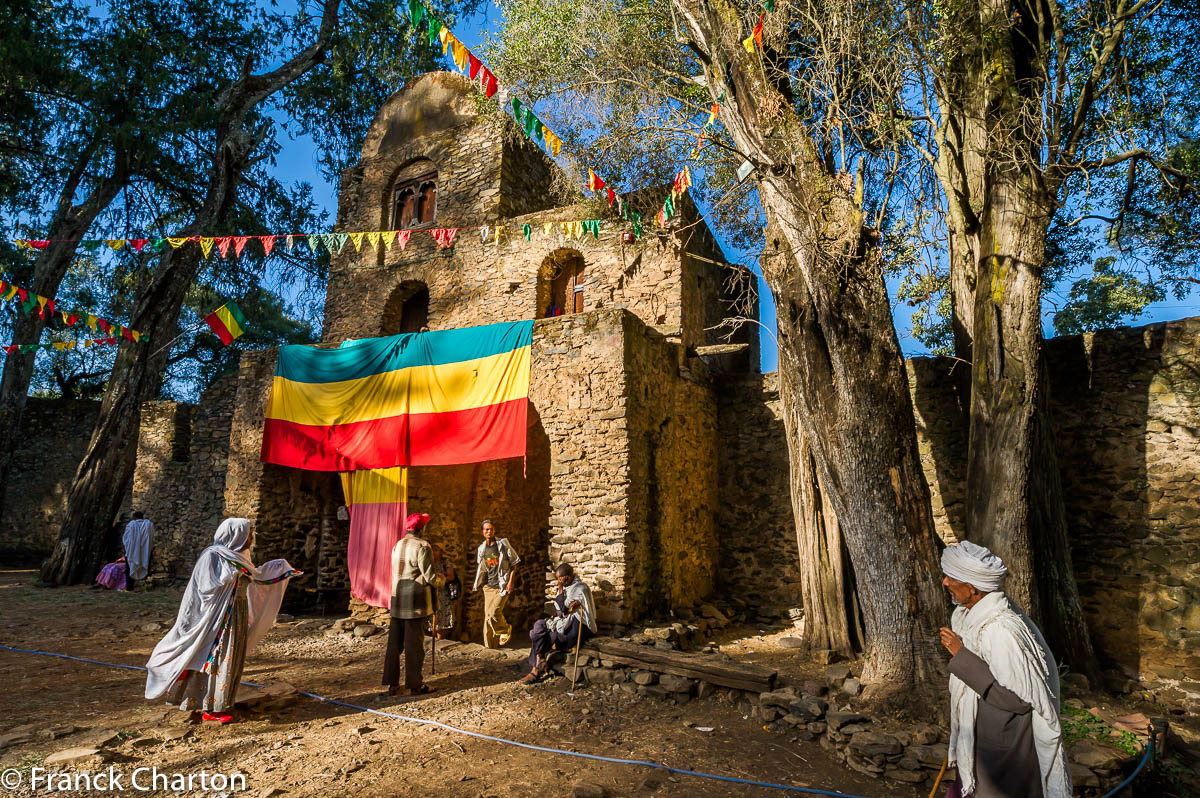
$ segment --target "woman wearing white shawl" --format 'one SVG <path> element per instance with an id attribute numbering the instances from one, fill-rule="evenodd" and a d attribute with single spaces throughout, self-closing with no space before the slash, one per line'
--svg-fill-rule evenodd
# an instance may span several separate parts
<path id="1" fill-rule="evenodd" d="M 950 663 L 951 729 L 948 758 L 957 768 L 959 794 L 976 798 L 1071 798 L 1072 791 L 1059 714 L 1059 685 L 1056 664 L 1039 630 L 1001 591 L 1007 570 L 1002 560 L 983 547 L 966 541 L 946 549 L 942 556 L 943 581 L 956 605 L 950 628 L 941 629 L 941 640 L 952 656 Z"/>
<path id="2" fill-rule="evenodd" d="M 281 558 L 255 567 L 248 552 L 254 544 L 250 520 L 239 518 L 224 519 L 216 531 L 213 544 L 200 553 L 184 594 L 175 624 L 155 648 L 147 664 L 148 673 L 145 697 L 152 700 L 164 695 L 183 710 L 203 710 L 205 719 L 229 723 L 247 652 L 254 648 L 274 623 L 288 579 L 301 574 Z"/>

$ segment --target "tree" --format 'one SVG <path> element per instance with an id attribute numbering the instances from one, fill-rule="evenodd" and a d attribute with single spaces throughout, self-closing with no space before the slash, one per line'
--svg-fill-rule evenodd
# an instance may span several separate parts
<path id="1" fill-rule="evenodd" d="M 916 702 L 943 662 L 934 634 L 945 618 L 928 492 L 918 457 L 912 405 L 883 277 L 891 262 L 890 236 L 899 223 L 892 191 L 910 148 L 887 112 L 903 82 L 877 11 L 852 2 L 797 2 L 767 14 L 763 44 L 751 53 L 743 43 L 761 13 L 723 0 L 685 0 L 594 3 L 515 0 L 504 5 L 507 26 L 490 54 L 498 75 L 531 100 L 554 97 L 542 116 L 554 120 L 567 145 L 587 145 L 590 166 L 611 179 L 648 182 L 674 170 L 696 141 L 696 122 L 717 101 L 724 132 L 705 151 L 709 195 L 732 238 L 745 241 L 762 235 L 761 225 L 738 224 L 716 201 L 736 186 L 735 170 L 744 160 L 754 170 L 754 195 L 737 198 L 739 212 L 761 207 L 767 220 L 763 275 L 776 300 L 779 329 L 779 374 L 799 536 L 816 551 L 849 553 L 850 575 L 830 557 L 806 562 L 806 621 L 820 645 L 844 649 L 854 642 L 855 607 L 847 607 L 844 587 L 854 585 L 865 637 L 869 696 Z"/>
<path id="2" fill-rule="evenodd" d="M 970 364 L 966 536 L 998 552 L 1010 566 L 1007 590 L 1042 623 L 1059 657 L 1087 673 L 1096 668 L 1071 568 L 1061 484 L 1048 414 L 1045 366 L 1041 356 L 1042 298 L 1051 226 L 1062 209 L 1088 204 L 1090 185 L 1108 170 L 1122 169 L 1131 193 L 1143 164 L 1170 184 L 1175 176 L 1160 145 L 1178 139 L 1167 111 L 1174 91 L 1164 78 L 1182 79 L 1177 44 L 1193 20 L 1166 0 L 1118 0 L 1110 3 L 1007 0 L 961 0 L 947 4 L 930 4 L 912 15 L 908 34 L 929 77 L 925 98 L 937 119 L 936 150 L 930 157 L 946 200 L 955 349 Z"/>

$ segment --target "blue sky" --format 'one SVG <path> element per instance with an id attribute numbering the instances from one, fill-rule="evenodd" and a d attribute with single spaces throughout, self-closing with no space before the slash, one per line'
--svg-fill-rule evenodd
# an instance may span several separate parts
<path id="1" fill-rule="evenodd" d="M 280 140 L 283 147 L 275 172 L 286 180 L 303 180 L 312 184 L 316 203 L 330 212 L 330 218 L 336 217 L 336 187 L 322 178 L 317 167 L 317 154 L 315 144 L 307 138 L 285 139 Z M 456 24 L 454 28 L 455 35 L 472 50 L 478 52 L 485 33 L 498 27 L 502 22 L 500 11 L 489 3 L 481 12 Z M 1180 300 L 1172 298 L 1150 306 L 1140 318 L 1126 322 L 1131 325 L 1140 325 L 1200 314 L 1200 297 L 1190 296 Z M 908 356 L 927 354 L 926 348 L 909 335 L 913 309 L 895 300 L 899 279 L 891 279 L 888 284 L 902 350 Z M 760 276 L 759 283 L 761 323 L 773 332 L 775 328 L 775 305 Z M 764 372 L 776 370 L 777 352 L 772 335 L 760 330 L 762 355 L 761 366 Z M 1054 335 L 1052 324 L 1053 302 L 1065 302 L 1065 296 L 1049 297 L 1043 308 L 1043 326 L 1046 335 Z M 729 260 L 745 262 L 749 254 L 733 249 L 725 249 Z M 1060 291 L 1063 295 L 1070 287 L 1069 279 Z M 446 68 L 452 68 L 448 59 Z"/>

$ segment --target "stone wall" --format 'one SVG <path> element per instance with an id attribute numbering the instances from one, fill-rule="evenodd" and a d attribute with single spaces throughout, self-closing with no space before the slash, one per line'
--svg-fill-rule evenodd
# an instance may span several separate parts
<path id="1" fill-rule="evenodd" d="M 90 434 L 99 415 L 100 402 L 29 398 L 15 445 L 17 455 L 13 458 L 5 500 L 5 513 L 0 519 L 0 558 L 7 560 L 36 560 L 49 554 L 57 540 L 68 494 L 78 465 L 86 449 Z"/>
<path id="2" fill-rule="evenodd" d="M 1098 654 L 1105 663 L 1150 681 L 1171 680 L 1200 695 L 1200 478 L 1200 317 L 1133 328 L 1124 328 L 1047 341 L 1052 417 L 1064 487 L 1074 569 Z M 754 449 L 754 472 L 779 475 L 777 487 L 754 492 L 754 485 L 742 485 L 749 495 L 722 523 L 737 523 L 736 510 L 767 517 L 759 527 L 778 530 L 757 547 L 728 548 L 722 558 L 721 582 L 725 590 L 788 591 L 795 585 L 789 575 L 768 568 L 763 561 L 796 550 L 786 487 L 788 461 L 781 423 L 770 432 L 773 396 L 751 379 L 722 394 L 722 485 L 733 485 L 744 458 L 730 452 L 742 443 Z M 908 361 L 922 462 L 931 491 L 937 533 L 949 543 L 963 535 L 967 427 L 954 360 L 929 358 Z M 730 429 L 741 418 L 757 432 Z M 760 436 L 779 437 L 771 444 Z"/>
<path id="3" fill-rule="evenodd" d="M 762 607 L 802 607 L 801 575 L 797 557 L 794 516 L 790 501 L 789 460 L 776 373 L 725 378 L 718 384 L 719 422 L 719 500 L 717 513 L 721 555 L 720 592 Z"/>
<path id="4" fill-rule="evenodd" d="M 132 488 L 132 509 L 142 511 L 155 525 L 155 553 L 150 570 L 186 576 L 200 551 L 212 543 L 212 535 L 223 518 L 227 455 L 237 386 L 236 378 L 231 375 L 218 381 L 205 392 L 197 405 L 160 401 L 143 403 L 140 414 L 137 459 Z"/>

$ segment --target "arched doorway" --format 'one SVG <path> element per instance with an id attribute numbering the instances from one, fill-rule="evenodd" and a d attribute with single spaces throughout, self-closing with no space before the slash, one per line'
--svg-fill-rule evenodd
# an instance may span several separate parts
<path id="1" fill-rule="evenodd" d="M 380 335 L 385 336 L 420 332 L 428 328 L 429 314 L 429 292 L 427 286 L 422 281 L 404 281 L 393 290 L 385 306 L 381 326 Z"/>

